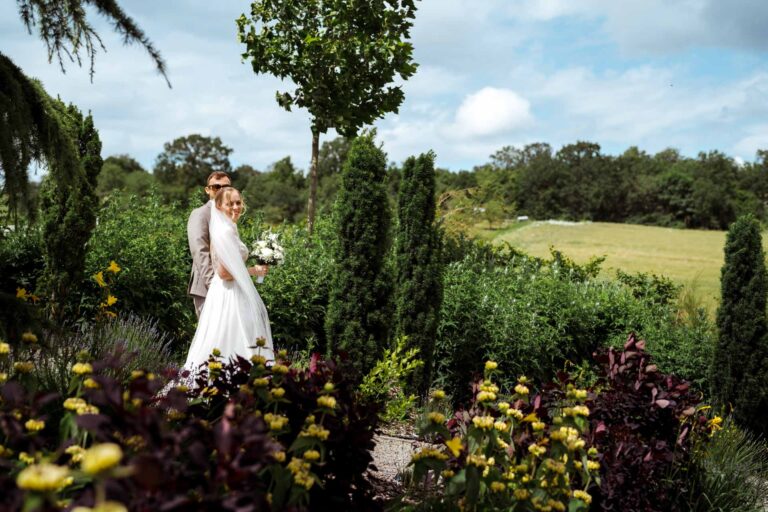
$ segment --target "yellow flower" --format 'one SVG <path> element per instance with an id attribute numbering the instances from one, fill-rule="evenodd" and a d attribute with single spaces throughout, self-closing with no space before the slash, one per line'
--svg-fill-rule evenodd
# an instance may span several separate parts
<path id="1" fill-rule="evenodd" d="M 502 492 L 506 489 L 506 485 L 502 482 L 496 481 L 492 481 L 490 487 L 491 491 L 496 493 L 497 492 Z"/>
<path id="2" fill-rule="evenodd" d="M 285 461 L 286 457 L 286 455 L 284 451 L 277 451 L 272 453 L 272 456 L 276 462 L 281 463 Z"/>
<path id="3" fill-rule="evenodd" d="M 262 348 L 266 346 L 266 339 L 263 337 L 258 337 L 256 340 L 256 346 L 260 348 Z"/>
<path id="4" fill-rule="evenodd" d="M 492 392 L 486 391 L 480 391 L 477 396 L 477 401 L 480 402 L 492 401 L 496 400 L 496 394 Z"/>
<path id="5" fill-rule="evenodd" d="M 306 460 L 312 462 L 316 461 L 320 459 L 320 453 L 316 450 L 311 449 L 304 452 L 303 457 Z"/>
<path id="6" fill-rule="evenodd" d="M 72 367 L 72 372 L 78 375 L 82 375 L 94 372 L 93 371 L 93 366 L 89 363 L 84 363 L 78 362 L 80 363 L 75 363 Z"/>
<path id="7" fill-rule="evenodd" d="M 86 388 L 93 389 L 98 389 L 100 388 L 100 384 L 96 381 L 93 379 L 89 377 L 84 380 L 83 384 Z"/>
<path id="8" fill-rule="evenodd" d="M 107 286 L 103 276 L 103 273 L 104 272 L 100 271 L 93 275 L 93 276 L 100 288 L 101 286 L 102 288 Z"/>
<path id="9" fill-rule="evenodd" d="M 118 300 L 116 297 L 111 294 L 109 294 L 106 301 L 107 307 L 109 307 L 115 304 Z"/>
<path id="10" fill-rule="evenodd" d="M 573 493 L 573 497 L 577 499 L 579 499 L 583 501 L 588 505 L 591 503 L 592 499 L 591 495 L 590 495 L 586 492 L 582 490 L 574 490 Z"/>
<path id="11" fill-rule="evenodd" d="M 713 432 L 722 429 L 722 425 L 723 419 L 719 416 L 715 416 L 715 417 L 711 419 L 708 423 L 710 427 L 711 427 Z"/>
<path id="12" fill-rule="evenodd" d="M 102 443 L 91 447 L 85 453 L 82 461 L 81 468 L 85 473 L 92 475 L 96 475 L 114 467 L 121 461 L 123 454 L 121 447 L 114 443 Z"/>
<path id="13" fill-rule="evenodd" d="M 20 452 L 18 457 L 20 461 L 28 465 L 34 464 L 35 462 L 35 458 L 29 455 L 28 453 L 24 452 Z"/>
<path id="14" fill-rule="evenodd" d="M 24 288 L 17 288 L 16 293 L 16 298 L 18 298 L 26 301 L 29 296 L 28 291 Z"/>
<path id="15" fill-rule="evenodd" d="M 69 475 L 69 470 L 65 467 L 47 463 L 40 463 L 42 464 L 32 465 L 22 470 L 18 475 L 16 481 L 19 488 L 32 491 L 43 492 L 55 492 L 64 486 Z"/>
<path id="16" fill-rule="evenodd" d="M 264 414 L 264 420 L 270 428 L 270 430 L 277 431 L 281 430 L 288 424 L 289 420 L 286 416 L 279 415 L 270 413 Z"/>
<path id="17" fill-rule="evenodd" d="M 285 389 L 281 387 L 276 387 L 278 388 L 273 388 L 270 392 L 272 397 L 278 399 L 282 398 L 285 394 Z M 328 397 L 331 398 L 333 397 Z"/>
<path id="18" fill-rule="evenodd" d="M 254 365 L 265 365 L 267 360 L 264 356 L 258 355 L 254 355 L 250 357 L 251 361 Z"/>
<path id="19" fill-rule="evenodd" d="M 12 450 L 11 450 L 7 448 L 2 445 L 0 445 L 0 458 L 7 458 L 12 456 L 13 454 Z"/>
<path id="20" fill-rule="evenodd" d="M 63 404 L 64 408 L 68 410 L 75 411 L 82 407 L 86 406 L 88 404 L 81 398 L 76 397 L 72 397 L 66 399 Z"/>
<path id="21" fill-rule="evenodd" d="M 430 412 L 427 416 L 428 420 L 432 423 L 436 424 L 440 424 L 444 423 L 445 419 L 444 415 L 438 412 Z"/>
<path id="22" fill-rule="evenodd" d="M 445 399 L 446 395 L 444 390 L 438 389 L 439 390 L 434 390 L 432 393 L 432 398 L 436 400 L 441 400 Z"/>
<path id="23" fill-rule="evenodd" d="M 456 436 L 451 440 L 444 443 L 449 449 L 454 456 L 454 458 L 458 456 L 462 449 L 463 445 L 462 441 L 460 437 Z"/>
<path id="24" fill-rule="evenodd" d="M 265 387 L 269 384 L 269 380 L 266 378 L 255 378 L 253 382 L 253 386 L 258 388 L 261 387 Z"/>
<path id="25" fill-rule="evenodd" d="M 499 365 L 495 362 L 490 360 L 485 362 L 485 370 L 489 371 L 496 370 L 498 366 Z"/>
<path id="26" fill-rule="evenodd" d="M 434 448 L 428 447 L 423 448 L 412 456 L 412 461 L 415 462 L 420 460 L 425 459 L 448 460 L 448 456 L 442 452 Z"/>
<path id="27" fill-rule="evenodd" d="M 545 429 L 546 428 L 546 424 L 542 422 L 538 421 L 536 421 L 532 423 L 532 429 L 535 431 L 541 431 Z"/>
<path id="28" fill-rule="evenodd" d="M 519 421 L 524 419 L 523 418 L 523 412 L 518 409 L 514 408 L 511 408 L 507 410 L 506 415 Z"/>
<path id="29" fill-rule="evenodd" d="M 493 428 L 494 422 L 494 418 L 491 416 L 477 416 L 473 418 L 473 424 L 478 428 L 484 430 L 489 430 Z"/>
<path id="30" fill-rule="evenodd" d="M 33 432 L 38 432 L 45 428 L 45 421 L 31 419 L 25 422 L 25 427 L 28 431 Z"/>
<path id="31" fill-rule="evenodd" d="M 453 478 L 451 477 L 455 476 L 455 472 L 452 470 L 446 469 L 441 472 L 441 476 L 446 479 Z"/>
<path id="32" fill-rule="evenodd" d="M 520 501 L 528 499 L 530 496 L 530 494 L 528 490 L 521 488 L 519 488 L 514 490 L 514 494 L 516 499 Z"/>
<path id="33" fill-rule="evenodd" d="M 23 342 L 30 343 L 28 344 L 33 344 L 37 343 L 38 339 L 36 335 L 33 333 L 28 331 L 23 333 L 21 338 Z"/>
<path id="34" fill-rule="evenodd" d="M 288 356 L 288 351 L 285 349 L 281 349 L 277 351 L 278 358 L 279 357 L 285 360 Z"/>
<path id="35" fill-rule="evenodd" d="M 599 462 L 595 461 L 588 460 L 587 463 L 587 469 L 593 471 L 593 470 L 597 470 L 601 467 L 600 466 Z"/>
<path id="36" fill-rule="evenodd" d="M 494 427 L 497 431 L 501 432 L 505 432 L 509 430 L 509 426 L 506 422 L 502 421 L 497 421 L 494 423 Z"/>
<path id="37" fill-rule="evenodd" d="M 322 396 L 317 398 L 317 402 L 318 406 L 329 409 L 334 409 L 336 406 L 336 399 L 331 396 Z"/>
<path id="38" fill-rule="evenodd" d="M 517 394 L 522 395 L 527 395 L 529 392 L 529 388 L 526 386 L 522 384 L 517 384 L 514 389 Z"/>
<path id="39" fill-rule="evenodd" d="M 8 343 L 4 342 L 0 342 L 0 355 L 6 355 L 10 353 L 10 346 Z"/>
<path id="40" fill-rule="evenodd" d="M 276 374 L 281 374 L 283 375 L 288 373 L 289 369 L 287 366 L 280 364 L 276 364 L 272 366 L 272 372 Z"/>
<path id="41" fill-rule="evenodd" d="M 83 405 L 85 406 L 79 408 L 76 410 L 77 414 L 78 415 L 95 414 L 99 414 L 99 410 L 96 406 L 90 405 Z"/>
<path id="42" fill-rule="evenodd" d="M 546 449 L 545 447 L 534 444 L 533 444 L 528 447 L 528 451 L 533 455 L 539 457 L 546 453 Z"/>
<path id="43" fill-rule="evenodd" d="M 72 509 L 72 512 L 128 512 L 128 510 L 122 503 L 114 501 L 105 501 L 99 504 L 98 504 L 92 508 L 89 507 L 79 506 Z"/>
<path id="44" fill-rule="evenodd" d="M 113 260 L 112 260 L 106 270 L 113 273 L 113 274 L 117 274 L 119 271 L 120 273 L 121 267 Z"/>
<path id="45" fill-rule="evenodd" d="M 328 430 L 316 424 L 311 424 L 305 429 L 300 432 L 299 437 L 309 437 L 316 438 L 322 441 L 326 441 L 330 433 Z"/>
<path id="46" fill-rule="evenodd" d="M 333 383 L 329 381 L 325 383 L 323 389 L 324 391 L 329 393 L 334 391 L 335 387 Z"/>
<path id="47" fill-rule="evenodd" d="M 13 366 L 16 372 L 22 374 L 27 374 L 32 372 L 34 368 L 34 364 L 30 361 L 23 362 L 15 362 Z"/>
<path id="48" fill-rule="evenodd" d="M 0 384 L 4 384 L 6 382 L 8 377 L 7 373 L 4 372 L 0 372 Z"/>
<path id="49" fill-rule="evenodd" d="M 71 463 L 77 463 L 81 462 L 85 453 L 85 449 L 78 445 L 73 445 L 66 448 L 65 452 L 71 456 Z"/>

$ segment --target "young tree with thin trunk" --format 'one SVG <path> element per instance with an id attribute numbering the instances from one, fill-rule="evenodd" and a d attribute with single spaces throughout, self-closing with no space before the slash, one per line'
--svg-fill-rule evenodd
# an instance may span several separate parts
<path id="1" fill-rule="evenodd" d="M 290 111 L 292 106 L 306 108 L 311 117 L 312 149 L 308 205 L 308 232 L 312 233 L 316 207 L 319 136 L 332 128 L 342 135 L 349 137 L 355 136 L 359 129 L 390 112 L 397 112 L 404 98 L 401 88 L 392 84 L 396 77 L 406 80 L 415 73 L 417 65 L 412 62 L 412 46 L 408 41 L 416 9 L 414 0 L 368 0 L 351 2 L 347 0 L 256 0 L 251 5 L 250 18 L 243 14 L 237 21 L 240 41 L 247 47 L 242 57 L 251 61 L 255 73 L 269 73 L 282 79 L 289 78 L 295 85 L 293 92 L 277 92 L 276 99 L 280 106 Z"/>

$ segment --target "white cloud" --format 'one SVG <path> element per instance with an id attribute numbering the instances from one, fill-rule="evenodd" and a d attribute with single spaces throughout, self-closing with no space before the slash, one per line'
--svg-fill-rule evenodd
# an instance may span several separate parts
<path id="1" fill-rule="evenodd" d="M 734 150 L 738 154 L 737 158 L 752 160 L 755 156 L 758 149 L 768 149 L 768 124 L 759 124 L 749 128 L 749 133 L 740 140 L 734 145 Z"/>
<path id="2" fill-rule="evenodd" d="M 485 87 L 467 96 L 457 110 L 455 118 L 455 132 L 462 137 L 479 137 L 493 135 L 514 130 L 527 125 L 532 121 L 529 102 L 512 90 L 489 87 Z"/>

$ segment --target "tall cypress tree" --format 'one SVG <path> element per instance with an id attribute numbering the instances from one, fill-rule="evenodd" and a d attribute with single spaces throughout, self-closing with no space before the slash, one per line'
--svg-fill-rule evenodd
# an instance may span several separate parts
<path id="1" fill-rule="evenodd" d="M 728 232 L 725 248 L 725 260 L 721 276 L 721 302 L 717 315 L 719 338 L 714 354 L 711 383 L 713 395 L 721 405 L 732 406 L 734 416 L 740 424 L 756 432 L 768 433 L 768 424 L 765 420 L 768 403 L 768 325 L 766 318 L 766 295 L 768 291 L 768 282 L 759 224 L 752 215 L 739 218 L 732 226 Z"/>
<path id="2" fill-rule="evenodd" d="M 78 157 L 78 165 L 68 180 L 62 180 L 55 164 L 43 182 L 40 194 L 45 252 L 44 287 L 49 296 L 52 316 L 60 321 L 66 312 L 76 305 L 78 299 L 74 296 L 83 278 L 87 243 L 95 226 L 98 204 L 98 198 L 95 192 L 98 175 L 102 167 L 101 142 L 90 115 L 84 118 L 79 110 L 74 105 L 66 106 L 57 99 L 54 104 L 62 125 L 66 126 Z"/>
<path id="3" fill-rule="evenodd" d="M 326 329 L 330 351 L 340 350 L 347 353 L 351 362 L 361 375 L 369 370 L 382 352 L 388 336 L 388 306 L 391 286 L 384 271 L 385 257 L 389 247 L 389 224 L 390 218 L 386 186 L 386 159 L 384 154 L 374 143 L 374 131 L 355 138 L 341 174 L 341 184 L 334 210 L 336 228 L 338 236 L 335 252 L 335 271 L 332 277 L 326 320 Z"/>
<path id="4" fill-rule="evenodd" d="M 396 313 L 396 332 L 398 336 L 408 336 L 408 347 L 419 348 L 419 356 L 425 364 L 412 375 L 411 384 L 414 390 L 424 393 L 430 385 L 433 366 L 433 355 L 442 298 L 441 236 L 436 220 L 434 153 L 430 152 L 406 159 L 403 166 L 398 199 L 398 225 L 395 247 L 397 272 Z"/>

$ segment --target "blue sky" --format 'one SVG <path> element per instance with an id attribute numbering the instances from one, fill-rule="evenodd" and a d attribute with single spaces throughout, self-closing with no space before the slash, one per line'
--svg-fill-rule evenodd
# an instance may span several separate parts
<path id="1" fill-rule="evenodd" d="M 579 140 L 598 142 L 606 153 L 617 155 L 633 144 L 651 153 L 673 146 L 687 155 L 717 149 L 741 160 L 753 160 L 756 150 L 768 145 L 768 1 L 751 0 L 421 0 L 412 36 L 419 73 L 403 85 L 407 97 L 399 112 L 376 123 L 381 143 L 391 162 L 433 149 L 439 166 L 457 171 L 487 162 L 490 154 L 503 146 L 545 141 L 556 147 Z M 46 48 L 38 38 L 27 34 L 18 16 L 15 2 L 0 2 L 0 48 L 29 75 L 40 79 L 49 92 L 92 112 L 104 145 L 104 156 L 127 152 L 149 169 L 166 141 L 192 133 L 220 136 L 234 151 L 230 160 L 263 169 L 288 154 L 299 168 L 307 169 L 310 151 L 309 116 L 303 111 L 285 112 L 274 101 L 275 90 L 287 88 L 272 76 L 258 76 L 239 58 L 243 47 L 237 42 L 234 19 L 250 9 L 248 2 L 122 0 L 123 8 L 137 20 L 166 59 L 173 88 L 169 89 L 142 48 L 124 45 L 101 18 L 92 17 L 108 51 L 97 55 L 93 84 L 86 69 L 69 63 L 66 74 L 47 62 Z"/>

